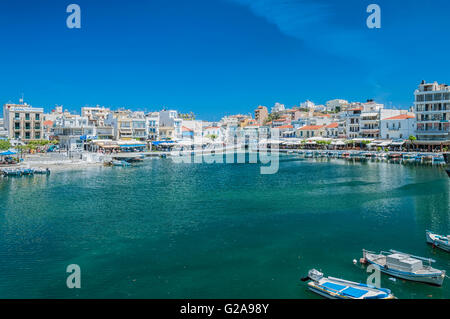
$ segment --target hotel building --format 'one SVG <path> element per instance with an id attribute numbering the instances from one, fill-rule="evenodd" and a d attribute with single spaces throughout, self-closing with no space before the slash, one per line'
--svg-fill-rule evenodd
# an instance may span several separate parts
<path id="1" fill-rule="evenodd" d="M 432 83 L 427 83 L 423 81 L 415 92 L 415 110 L 417 118 L 417 128 L 416 133 L 418 140 L 425 140 L 446 141 L 450 141 L 450 87 L 444 84 Z"/>
<path id="2" fill-rule="evenodd" d="M 5 104 L 3 109 L 4 119 L 4 126 L 8 133 L 8 138 L 22 141 L 24 142 L 43 139 L 43 122 L 44 118 L 43 114 L 44 112 L 43 108 L 36 108 L 24 103 L 22 104 Z"/>

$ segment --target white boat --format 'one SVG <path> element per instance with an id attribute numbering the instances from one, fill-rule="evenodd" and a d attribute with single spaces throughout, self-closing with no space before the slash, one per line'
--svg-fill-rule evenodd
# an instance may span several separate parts
<path id="1" fill-rule="evenodd" d="M 313 269 L 308 272 L 308 277 L 301 280 L 304 281 L 311 280 L 308 284 L 308 288 L 312 291 L 326 298 L 331 299 L 395 299 L 395 298 L 389 289 L 378 288 L 364 284 L 349 281 L 332 277 L 326 277 L 318 270 Z"/>
<path id="2" fill-rule="evenodd" d="M 436 269 L 431 267 L 431 263 L 435 262 L 433 259 L 423 258 L 400 252 L 391 249 L 390 252 L 382 252 L 378 254 L 363 249 L 363 261 L 379 267 L 380 271 L 392 276 L 412 281 L 427 283 L 432 285 L 441 286 L 445 277 L 446 272 L 442 270 Z M 425 266 L 423 262 L 429 263 Z"/>
<path id="3" fill-rule="evenodd" d="M 431 232 L 432 231 L 426 231 L 426 237 L 427 243 L 431 244 L 435 247 L 437 247 L 448 252 L 450 252 L 450 244 L 449 239 L 450 241 L 450 235 L 444 236 L 439 235 Z"/>

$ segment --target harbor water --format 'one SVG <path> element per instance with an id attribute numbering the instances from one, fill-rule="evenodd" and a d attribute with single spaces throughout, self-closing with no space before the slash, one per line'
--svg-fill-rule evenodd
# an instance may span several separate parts
<path id="1" fill-rule="evenodd" d="M 305 283 L 300 281 L 312 267 L 319 269 L 327 275 L 365 283 L 368 275 L 365 268 L 351 262 L 362 257 L 362 248 L 375 251 L 392 249 L 435 259 L 434 267 L 450 271 L 450 254 L 434 249 L 425 243 L 425 229 L 447 235 L 450 231 L 450 181 L 443 167 L 404 165 L 381 162 L 352 162 L 340 159 L 301 159 L 294 156 L 282 156 L 278 174 L 260 175 L 260 164 L 196 164 L 176 163 L 171 159 L 150 159 L 130 167 L 98 167 L 25 177 L 0 177 L 0 298 L 268 298 L 311 299 L 320 297 L 308 291 Z M 446 278 L 441 288 L 391 278 L 381 275 L 382 286 L 390 289 L 398 298 L 450 298 L 450 279 Z M 68 289 L 66 267 L 75 263 L 81 267 L 81 289 Z"/>

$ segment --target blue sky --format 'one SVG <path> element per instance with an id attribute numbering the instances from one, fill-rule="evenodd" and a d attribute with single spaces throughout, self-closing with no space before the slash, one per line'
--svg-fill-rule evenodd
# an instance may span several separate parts
<path id="1" fill-rule="evenodd" d="M 360 102 L 370 98 L 400 108 L 411 106 L 414 90 L 422 79 L 450 83 L 450 43 L 448 39 L 450 3 L 446 0 L 435 0 L 431 2 L 396 0 L 191 0 L 69 0 L 2 0 L 0 4 L 0 100 L 2 104 L 11 101 L 17 102 L 23 92 L 27 103 L 50 110 L 57 103 L 70 110 L 78 110 L 81 106 L 98 104 L 113 107 L 128 107 L 138 110 L 157 110 L 163 107 L 195 112 L 201 119 L 216 120 L 227 114 L 252 112 L 259 104 L 271 106 L 277 101 L 292 107 L 307 99 L 320 103 L 337 97 Z M 372 3 L 378 3 L 382 10 L 382 29 L 372 31 L 366 27 L 366 7 Z M 66 28 L 66 6 L 71 3 L 79 4 L 82 11 L 82 29 L 75 30 Z"/>

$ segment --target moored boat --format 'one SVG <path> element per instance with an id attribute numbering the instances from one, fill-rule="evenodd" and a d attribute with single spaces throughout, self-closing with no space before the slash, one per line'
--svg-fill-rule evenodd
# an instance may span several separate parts
<path id="1" fill-rule="evenodd" d="M 111 162 L 113 166 L 124 167 L 130 166 L 130 163 L 129 163 L 125 161 L 114 160 L 112 161 Z"/>
<path id="2" fill-rule="evenodd" d="M 25 168 L 23 169 L 21 169 L 21 173 L 23 173 L 20 175 L 32 175 L 34 174 L 34 170 L 33 169 Z"/>
<path id="3" fill-rule="evenodd" d="M 1 173 L 5 176 L 20 176 L 22 175 L 22 171 L 19 169 L 4 169 L 0 171 L 2 172 Z"/>
<path id="4" fill-rule="evenodd" d="M 400 252 L 391 249 L 390 252 L 381 252 L 378 254 L 367 250 L 363 250 L 363 261 L 379 267 L 380 271 L 392 276 L 412 281 L 431 284 L 432 285 L 441 286 L 445 277 L 446 272 L 442 270 L 436 269 L 431 267 L 431 263 L 435 262 L 433 259 L 423 258 Z M 427 261 L 428 265 L 422 263 Z"/>
<path id="5" fill-rule="evenodd" d="M 450 241 L 450 235 L 444 236 L 439 235 L 431 232 L 432 231 L 426 231 L 426 237 L 427 243 L 431 244 L 435 247 L 439 248 L 448 252 L 450 252 L 450 244 L 449 239 Z"/>
<path id="6" fill-rule="evenodd" d="M 50 174 L 50 170 L 48 168 L 44 169 L 40 169 L 41 168 L 37 169 L 34 169 L 34 174 L 43 175 L 48 175 Z"/>
<path id="7" fill-rule="evenodd" d="M 326 298 L 333 299 L 395 299 L 390 290 L 382 288 L 378 288 L 364 284 L 349 281 L 332 277 L 326 277 L 318 270 L 313 269 L 308 272 L 308 276 L 301 281 L 306 281 L 310 280 L 307 287 L 312 291 Z"/>

